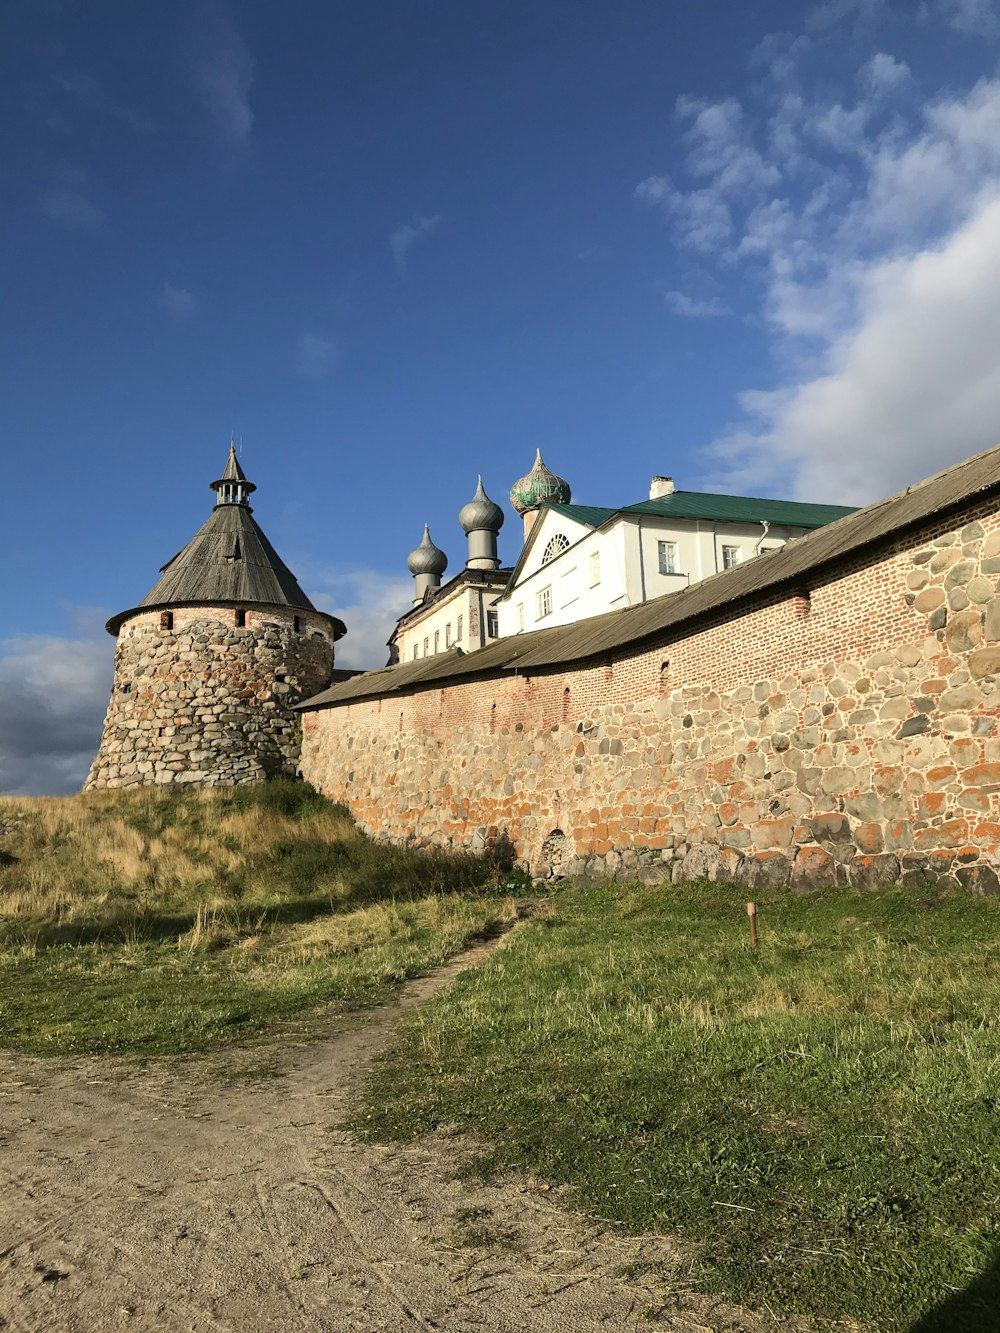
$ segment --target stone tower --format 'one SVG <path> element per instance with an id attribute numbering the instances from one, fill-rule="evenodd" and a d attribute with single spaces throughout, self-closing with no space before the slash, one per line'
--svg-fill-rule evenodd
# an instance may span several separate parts
<path id="1" fill-rule="evenodd" d="M 346 631 L 342 622 L 315 609 L 253 518 L 248 496 L 256 489 L 243 473 L 232 444 L 225 472 L 211 487 L 217 494 L 214 512 L 188 544 L 162 567 L 160 580 L 138 606 L 112 617 L 106 629 L 117 638 L 114 683 L 100 747 L 84 789 L 184 783 L 206 786 L 257 781 L 275 773 L 295 774 L 300 746 L 293 704 L 324 689 L 332 676 L 334 644 Z"/>

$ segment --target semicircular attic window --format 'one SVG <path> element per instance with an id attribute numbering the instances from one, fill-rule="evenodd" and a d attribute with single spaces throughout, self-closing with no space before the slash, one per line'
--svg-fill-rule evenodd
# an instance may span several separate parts
<path id="1" fill-rule="evenodd" d="M 568 538 L 563 534 L 557 534 L 549 540 L 544 549 L 542 560 L 543 564 L 547 563 L 569 548 L 570 543 Z"/>

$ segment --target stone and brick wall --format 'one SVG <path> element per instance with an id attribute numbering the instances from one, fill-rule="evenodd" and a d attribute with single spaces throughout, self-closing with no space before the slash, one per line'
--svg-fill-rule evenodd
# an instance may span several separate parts
<path id="1" fill-rule="evenodd" d="M 275 772 L 296 773 L 299 755 L 299 721 L 292 705 L 328 685 L 333 661 L 333 637 L 327 617 L 286 607 L 250 606 L 243 609 L 244 626 L 238 626 L 238 608 L 193 606 L 137 613 L 122 624 L 118 636 L 113 690 L 99 750 L 85 789 L 159 784 L 190 783 L 206 786 L 259 780 Z"/>
<path id="2" fill-rule="evenodd" d="M 528 676 L 503 674 L 304 711 L 301 771 L 329 797 L 348 804 L 363 827 L 379 837 L 477 849 L 503 837 L 536 875 L 591 871 L 655 881 L 702 875 L 756 885 L 946 881 L 989 892 L 1000 887 L 1000 509 L 994 497 L 867 552 L 811 583 L 664 635 L 654 646 L 626 647 L 604 660 Z"/>

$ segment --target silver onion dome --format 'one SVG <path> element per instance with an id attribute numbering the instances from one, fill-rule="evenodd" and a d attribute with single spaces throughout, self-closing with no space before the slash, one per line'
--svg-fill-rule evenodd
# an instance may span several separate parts
<path id="1" fill-rule="evenodd" d="M 568 482 L 550 471 L 546 466 L 538 449 L 535 462 L 530 472 L 515 483 L 510 492 L 511 503 L 516 511 L 521 515 L 546 503 L 569 503 L 571 499 L 571 490 Z"/>
<path id="2" fill-rule="evenodd" d="M 476 531 L 484 531 L 499 533 L 504 521 L 504 511 L 486 495 L 480 474 L 476 492 L 472 500 L 465 504 L 459 512 L 459 522 L 466 535 Z"/>
<path id="3" fill-rule="evenodd" d="M 412 551 L 407 558 L 407 566 L 411 574 L 415 576 L 423 574 L 442 575 L 446 569 L 448 564 L 447 555 L 435 545 L 431 539 L 428 525 L 425 525 L 423 537 L 419 546 Z"/>

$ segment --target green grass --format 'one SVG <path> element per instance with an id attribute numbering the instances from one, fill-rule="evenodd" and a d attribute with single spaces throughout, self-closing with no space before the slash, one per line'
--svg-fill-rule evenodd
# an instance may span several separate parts
<path id="1" fill-rule="evenodd" d="M 59 800 L 0 800 L 0 1045 L 39 1054 L 162 1054 L 209 1049 L 263 1034 L 279 1023 L 330 1003 L 349 1009 L 385 1001 L 405 979 L 424 973 L 515 916 L 516 908 L 483 860 L 377 845 L 358 831 L 343 808 L 331 805 L 305 784 L 275 782 L 258 786 L 165 795 L 154 790 L 93 794 Z"/>
<path id="2" fill-rule="evenodd" d="M 447 1125 L 473 1132 L 484 1146 L 477 1168 L 489 1172 L 518 1166 L 574 1188 L 577 1202 L 633 1231 L 657 1230 L 701 1242 L 699 1285 L 750 1305 L 820 1316 L 853 1316 L 880 1330 L 955 1330 L 1000 1328 L 1000 1279 L 1000 901 L 925 894 L 833 892 L 819 896 L 775 895 L 761 905 L 761 949 L 749 950 L 744 904 L 738 893 L 716 885 L 669 890 L 566 887 L 552 916 L 531 922 L 506 946 L 405 1021 L 399 1046 L 374 1074 L 354 1125 L 369 1136 L 397 1139 Z"/>

